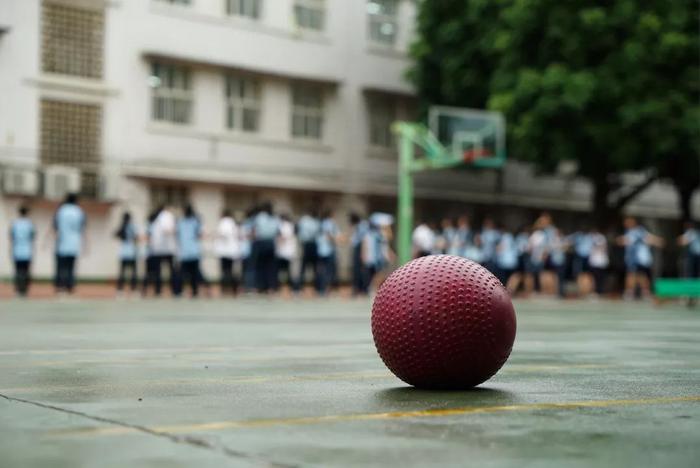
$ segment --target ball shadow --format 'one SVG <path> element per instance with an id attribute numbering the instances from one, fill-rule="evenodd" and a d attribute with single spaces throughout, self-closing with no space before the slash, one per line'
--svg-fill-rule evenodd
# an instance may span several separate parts
<path id="1" fill-rule="evenodd" d="M 385 389 L 376 392 L 375 397 L 379 403 L 404 408 L 410 407 L 423 408 L 435 405 L 446 406 L 465 406 L 480 405 L 487 406 L 512 404 L 517 402 L 517 394 L 501 389 L 490 387 L 478 387 L 462 390 L 428 390 L 408 386 Z"/>

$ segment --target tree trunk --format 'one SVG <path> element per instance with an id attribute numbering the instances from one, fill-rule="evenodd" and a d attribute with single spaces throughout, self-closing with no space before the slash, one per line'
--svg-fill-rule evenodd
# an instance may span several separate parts
<path id="1" fill-rule="evenodd" d="M 682 222 L 691 221 L 692 219 L 692 211 L 691 202 L 695 189 L 688 187 L 677 187 L 677 190 L 679 198 L 679 208 L 681 212 L 681 218 Z"/>
<path id="2" fill-rule="evenodd" d="M 592 204 L 593 204 L 593 216 L 599 229 L 606 230 L 614 223 L 615 213 L 608 204 L 608 197 L 611 191 L 611 185 L 605 176 L 592 181 L 594 188 Z"/>

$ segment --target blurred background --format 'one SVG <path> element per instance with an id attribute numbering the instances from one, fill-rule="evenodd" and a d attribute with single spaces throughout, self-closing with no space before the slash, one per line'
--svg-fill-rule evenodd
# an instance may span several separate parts
<path id="1" fill-rule="evenodd" d="M 622 213 L 638 216 L 649 230 L 672 239 L 682 232 L 680 222 L 698 214 L 700 90 L 698 2 L 689 0 L 637 2 L 546 1 L 282 0 L 0 0 L 0 232 L 7 233 L 19 205 L 29 205 L 39 238 L 32 270 L 38 279 L 53 275 L 53 256 L 46 240 L 55 210 L 68 192 L 78 192 L 87 217 L 89 248 L 80 259 L 77 272 L 82 279 L 111 280 L 117 276 L 119 241 L 114 234 L 126 209 L 142 224 L 156 205 L 192 203 L 206 228 L 213 229 L 224 207 L 239 215 L 256 203 L 271 201 L 276 211 L 297 218 L 308 209 L 332 209 L 341 230 L 349 230 L 347 213 L 396 212 L 397 146 L 391 127 L 396 120 L 423 121 L 429 106 L 437 104 L 501 111 L 506 116 L 509 160 L 503 169 L 434 171 L 416 175 L 415 218 L 436 220 L 468 214 L 477 226 L 487 214 L 513 231 L 547 210 L 561 229 L 569 233 L 593 223 L 612 234 L 619 232 Z M 679 248 L 671 241 L 654 266 L 658 274 L 679 275 Z M 13 267 L 4 233 L 0 240 L 0 277 L 11 278 Z M 339 277 L 346 282 L 350 276 L 350 251 L 338 250 Z M 217 274 L 217 258 L 205 255 L 202 269 L 214 278 Z"/>

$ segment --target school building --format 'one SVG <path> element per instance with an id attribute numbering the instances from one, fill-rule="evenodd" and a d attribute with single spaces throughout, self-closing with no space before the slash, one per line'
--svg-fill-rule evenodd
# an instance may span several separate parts
<path id="1" fill-rule="evenodd" d="M 113 235 L 122 212 L 128 210 L 141 222 L 156 204 L 191 202 L 211 231 L 223 207 L 241 211 L 258 201 L 271 200 L 278 211 L 298 215 L 309 206 L 333 208 L 342 227 L 348 212 L 395 211 L 397 157 L 391 122 L 416 117 L 418 103 L 404 75 L 409 65 L 407 52 L 413 36 L 416 2 L 410 0 L 3 0 L 0 11 L 0 231 L 5 234 L 19 204 L 30 205 L 39 233 L 34 275 L 47 278 L 53 270 L 50 224 L 54 210 L 67 191 L 78 191 L 88 215 L 88 248 L 78 264 L 80 277 L 111 278 L 116 274 L 118 244 Z M 456 213 L 468 206 L 478 214 L 495 210 L 509 225 L 527 221 L 535 210 L 550 209 L 574 219 L 589 209 L 590 185 L 576 178 L 538 176 L 526 165 L 510 163 L 500 172 L 447 171 L 421 175 L 417 181 L 417 214 Z M 658 183 L 630 205 L 630 211 L 654 220 L 677 217 L 674 191 Z M 0 278 L 12 274 L 4 235 L 0 239 Z M 213 275 L 216 263 L 209 257 L 204 268 Z"/>

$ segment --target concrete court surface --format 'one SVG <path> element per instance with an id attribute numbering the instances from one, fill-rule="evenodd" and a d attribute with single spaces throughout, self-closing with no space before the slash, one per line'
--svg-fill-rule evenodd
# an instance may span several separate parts
<path id="1" fill-rule="evenodd" d="M 536 300 L 516 302 L 519 326 L 514 352 L 501 373 L 475 391 L 433 392 L 411 389 L 388 373 L 374 351 L 369 325 L 370 301 L 342 299 L 275 299 L 251 298 L 234 300 L 86 300 L 1 301 L 0 312 L 0 467 L 53 467 L 391 466 L 535 466 L 558 467 L 609 466 L 700 467 L 700 312 L 669 305 L 659 309 L 640 303 Z"/>

